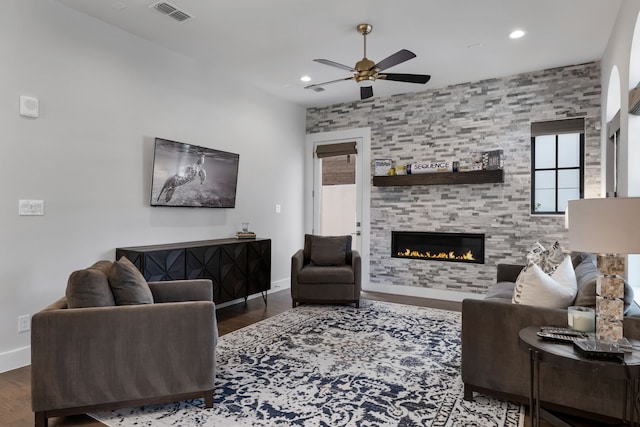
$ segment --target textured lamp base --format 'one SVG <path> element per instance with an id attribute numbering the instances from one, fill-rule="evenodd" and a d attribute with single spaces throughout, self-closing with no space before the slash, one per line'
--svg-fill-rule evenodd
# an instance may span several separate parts
<path id="1" fill-rule="evenodd" d="M 624 284 L 624 280 L 617 276 L 625 273 L 625 257 L 620 255 L 611 254 L 597 255 L 597 269 L 602 276 L 597 277 L 596 296 L 596 336 L 597 340 L 612 342 L 623 340 Z"/>
<path id="2" fill-rule="evenodd" d="M 617 342 L 623 340 L 623 323 L 620 321 L 614 321 L 606 319 L 600 317 L 596 317 L 596 336 L 597 340 L 607 342 Z"/>

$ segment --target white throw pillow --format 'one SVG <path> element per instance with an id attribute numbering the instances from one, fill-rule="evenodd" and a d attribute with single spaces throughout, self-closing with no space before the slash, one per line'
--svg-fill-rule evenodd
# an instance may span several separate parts
<path id="1" fill-rule="evenodd" d="M 572 304 L 577 293 L 577 282 L 570 256 L 565 256 L 564 260 L 558 266 L 551 276 L 547 275 L 537 264 L 531 263 L 521 272 L 517 279 L 512 300 L 513 304 L 521 304 L 545 307 L 550 308 L 566 308 Z"/>

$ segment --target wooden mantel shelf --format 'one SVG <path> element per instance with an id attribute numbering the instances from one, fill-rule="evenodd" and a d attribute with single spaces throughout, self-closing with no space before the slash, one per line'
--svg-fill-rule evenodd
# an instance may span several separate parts
<path id="1" fill-rule="evenodd" d="M 504 183 L 504 172 L 501 168 L 497 170 L 483 170 L 459 172 L 440 172 L 421 174 L 390 176 L 373 176 L 373 185 L 378 187 L 393 186 L 432 185 L 447 185 L 470 184 L 497 183 Z"/>

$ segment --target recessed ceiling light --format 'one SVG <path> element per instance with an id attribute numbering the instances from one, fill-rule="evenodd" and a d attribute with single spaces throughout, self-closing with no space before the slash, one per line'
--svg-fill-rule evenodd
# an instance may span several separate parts
<path id="1" fill-rule="evenodd" d="M 310 76 L 305 76 L 307 75 L 303 76 L 299 79 L 303 82 L 310 82 L 312 80 Z"/>
<path id="2" fill-rule="evenodd" d="M 522 30 L 515 30 L 509 34 L 509 37 L 512 39 L 517 39 L 523 37 L 525 34 L 526 33 Z"/>

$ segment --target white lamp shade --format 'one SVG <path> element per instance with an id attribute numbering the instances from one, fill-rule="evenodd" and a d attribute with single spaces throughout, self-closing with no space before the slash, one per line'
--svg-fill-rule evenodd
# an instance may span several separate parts
<path id="1" fill-rule="evenodd" d="M 568 202 L 569 244 L 571 250 L 593 253 L 606 254 L 640 254 L 640 196 L 631 198 L 603 198 L 572 200 Z"/>

